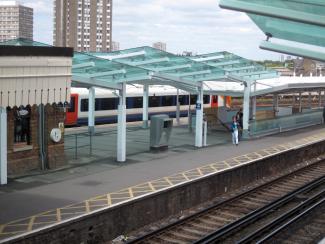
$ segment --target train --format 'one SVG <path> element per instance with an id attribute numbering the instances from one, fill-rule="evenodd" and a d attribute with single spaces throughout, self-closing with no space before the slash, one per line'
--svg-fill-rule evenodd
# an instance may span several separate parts
<path id="1" fill-rule="evenodd" d="M 149 90 L 149 117 L 156 114 L 167 114 L 171 117 L 176 117 L 176 111 L 177 89 L 169 86 L 151 86 Z M 117 123 L 118 105 L 118 96 L 115 91 L 99 88 L 95 88 L 95 124 Z M 89 91 L 85 88 L 71 88 L 71 100 L 66 112 L 65 126 L 77 126 L 86 125 L 88 122 L 88 99 Z M 127 116 L 126 118 L 128 122 L 142 120 L 143 102 L 143 87 L 139 85 L 127 85 L 127 96 L 126 100 Z M 180 116 L 183 117 L 187 117 L 189 108 L 194 108 L 197 100 L 197 95 L 191 95 L 185 91 L 179 90 Z M 218 96 L 204 95 L 204 107 L 218 107 Z"/>

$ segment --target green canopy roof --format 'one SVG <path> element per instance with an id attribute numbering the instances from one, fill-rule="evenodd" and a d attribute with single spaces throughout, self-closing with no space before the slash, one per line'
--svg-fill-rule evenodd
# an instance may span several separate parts
<path id="1" fill-rule="evenodd" d="M 203 81 L 225 81 L 230 80 L 243 81 L 248 78 L 253 80 L 276 77 L 278 76 L 276 71 L 268 69 L 251 61 L 227 52 L 223 52 L 207 54 L 190 57 L 180 56 L 146 46 L 107 53 L 85 53 L 75 52 L 73 57 L 72 76 L 73 86 L 86 87 L 95 86 L 112 89 L 120 89 L 122 83 L 125 82 L 131 84 L 155 84 L 170 85 L 180 89 L 196 93 L 198 85 L 199 87 Z M 50 46 L 45 44 L 22 39 L 18 39 L 4 43 L 4 45 Z"/>
<path id="2" fill-rule="evenodd" d="M 265 34 L 269 38 L 273 38 L 316 46 L 317 47 L 325 47 L 325 1 L 321 0 L 310 0 L 306 1 L 302 0 L 274 0 L 270 1 L 262 0 L 220 0 L 220 6 L 229 9 L 246 12 L 248 15 Z M 282 44 L 270 42 L 262 42 L 261 48 L 269 50 L 292 54 L 299 56 L 303 56 L 324 61 L 325 50 L 319 50 L 315 51 L 312 47 L 296 47 L 292 43 Z"/>

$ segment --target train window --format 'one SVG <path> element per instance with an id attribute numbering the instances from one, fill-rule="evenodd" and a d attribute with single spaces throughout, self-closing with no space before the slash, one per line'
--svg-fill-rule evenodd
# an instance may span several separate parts
<path id="1" fill-rule="evenodd" d="M 81 101 L 80 108 L 81 112 L 87 112 L 88 110 L 88 105 L 89 107 L 88 103 L 88 99 L 81 99 Z"/>
<path id="2" fill-rule="evenodd" d="M 69 109 L 68 107 L 68 112 L 75 112 L 75 101 L 76 103 L 75 98 L 77 97 L 71 97 L 70 104 Z"/>
<path id="3" fill-rule="evenodd" d="M 175 101 L 174 103 L 175 99 L 174 101 L 174 96 L 163 96 L 162 99 L 162 106 L 175 106 Z"/>
<path id="4" fill-rule="evenodd" d="M 95 101 L 95 111 L 110 110 L 116 110 L 118 107 L 118 98 L 96 98 Z"/>
<path id="5" fill-rule="evenodd" d="M 127 98 L 127 107 L 128 109 L 137 108 L 142 108 L 143 106 L 143 97 L 131 97 Z"/>
<path id="6" fill-rule="evenodd" d="M 180 95 L 179 97 L 179 101 L 180 105 L 188 105 L 188 95 Z"/>
<path id="7" fill-rule="evenodd" d="M 204 95 L 203 98 L 204 104 L 209 104 L 210 102 L 210 95 Z"/>
<path id="8" fill-rule="evenodd" d="M 160 98 L 162 97 L 158 96 L 150 96 L 149 99 L 149 107 L 159 107 L 160 105 Z"/>
<path id="9" fill-rule="evenodd" d="M 197 95 L 191 95 L 191 102 L 192 106 L 194 104 L 196 104 L 197 100 Z"/>

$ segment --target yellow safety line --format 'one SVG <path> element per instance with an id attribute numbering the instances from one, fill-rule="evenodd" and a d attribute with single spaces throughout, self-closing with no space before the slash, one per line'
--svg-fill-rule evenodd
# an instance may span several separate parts
<path id="1" fill-rule="evenodd" d="M 156 190 L 152 183 L 150 182 L 148 182 L 148 184 L 150 188 L 153 192 L 156 191 Z"/>
<path id="2" fill-rule="evenodd" d="M 57 220 L 59 222 L 61 222 L 61 209 L 59 208 L 58 207 L 56 212 Z"/>
<path id="3" fill-rule="evenodd" d="M 90 207 L 89 202 L 87 199 L 85 202 L 85 208 L 87 213 L 91 212 L 90 211 Z"/>
<path id="4" fill-rule="evenodd" d="M 131 198 L 135 197 L 134 196 L 133 191 L 131 186 L 129 189 L 128 187 L 130 199 Z"/>
<path id="5" fill-rule="evenodd" d="M 171 186 L 175 185 L 167 178 L 169 177 L 164 177 L 164 178 L 170 186 Z"/>
<path id="6" fill-rule="evenodd" d="M 186 174 L 189 174 L 194 177 L 204 176 L 202 170 L 207 170 L 204 168 L 212 168 L 216 172 L 220 171 L 217 167 L 222 167 L 226 166 L 229 168 L 233 167 L 226 160 L 214 163 L 171 176 L 162 178 L 151 182 L 144 183 L 125 189 L 121 190 L 117 192 L 109 193 L 105 195 L 101 195 L 87 200 L 79 204 L 85 203 L 86 207 L 86 211 L 90 213 L 90 201 L 105 201 L 107 198 L 107 205 L 112 206 L 112 200 L 126 200 L 134 197 L 134 193 L 147 193 L 151 191 L 138 191 L 132 190 L 134 189 L 147 188 L 144 184 L 148 184 L 148 188 L 152 191 L 156 191 L 154 184 L 161 189 L 174 185 L 171 180 L 183 182 L 183 178 L 190 180 Z M 64 215 L 70 215 L 85 214 L 82 212 L 62 213 L 62 210 L 68 211 L 68 210 L 85 208 L 85 206 L 75 206 L 78 204 L 72 204 L 62 208 L 56 209 L 56 214 L 46 214 L 53 212 L 53 210 L 47 211 L 30 217 L 12 221 L 4 225 L 0 225 L 0 235 L 4 235 L 22 233 L 26 231 L 7 232 L 5 233 L 3 232 L 6 226 L 23 226 L 28 225 L 28 231 L 32 230 L 33 225 L 40 224 L 53 223 L 55 222 L 35 222 L 37 217 L 50 217 L 56 216 L 59 223 Z M 312 136 L 284 144 L 265 149 L 258 150 L 268 156 L 284 150 L 276 147 L 281 147 L 287 149 L 293 148 L 298 145 L 303 145 L 307 142 L 314 142 L 318 140 L 324 139 L 325 133 L 320 133 L 320 134 Z M 248 154 L 245 154 L 228 160 L 233 160 L 238 163 L 246 163 L 237 159 L 246 157 L 250 161 L 252 157 L 249 157 Z M 265 157 L 257 152 L 250 153 L 251 154 L 257 155 L 258 158 L 253 158 L 254 159 Z M 129 197 L 119 197 L 115 198 L 111 195 L 124 195 L 128 193 Z M 29 220 L 28 224 L 14 224 L 25 220 Z M 91 205 L 94 207 L 105 207 L 106 205 Z M 165 185 L 167 181 L 169 185 Z M 315 140 L 311 139 L 315 138 Z M 224 165 L 217 165 L 222 164 Z"/>
<path id="7" fill-rule="evenodd" d="M 212 167 L 215 172 L 216 172 L 220 171 L 213 165 L 215 164 L 211 164 L 210 167 Z"/>
<path id="8" fill-rule="evenodd" d="M 110 194 L 105 195 L 107 196 L 107 205 L 110 206 L 112 205 L 112 201 L 111 196 Z"/>
<path id="9" fill-rule="evenodd" d="M 182 174 L 184 178 L 188 181 L 190 180 L 186 174 L 186 172 L 183 172 Z"/>
<path id="10" fill-rule="evenodd" d="M 227 162 L 225 161 L 227 160 L 221 162 L 223 163 L 230 168 L 231 167 L 229 163 Z"/>
<path id="11" fill-rule="evenodd" d="M 200 176 L 203 176 L 204 175 L 201 169 L 202 168 L 197 168 L 198 173 L 199 171 Z"/>
<path id="12" fill-rule="evenodd" d="M 32 216 L 30 219 L 28 226 L 27 232 L 28 231 L 32 231 L 32 229 L 36 216 Z"/>
<path id="13" fill-rule="evenodd" d="M 0 233 L 0 235 L 12 235 L 17 234 L 24 233 L 27 231 L 17 231 L 13 232 L 6 232 Z"/>

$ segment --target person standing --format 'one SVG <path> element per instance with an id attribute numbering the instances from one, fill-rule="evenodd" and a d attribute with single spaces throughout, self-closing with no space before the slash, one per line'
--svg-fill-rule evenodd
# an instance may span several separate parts
<path id="1" fill-rule="evenodd" d="M 237 116 L 233 116 L 232 125 L 231 123 L 232 137 L 232 141 L 234 145 L 238 146 L 238 123 L 236 117 Z"/>

